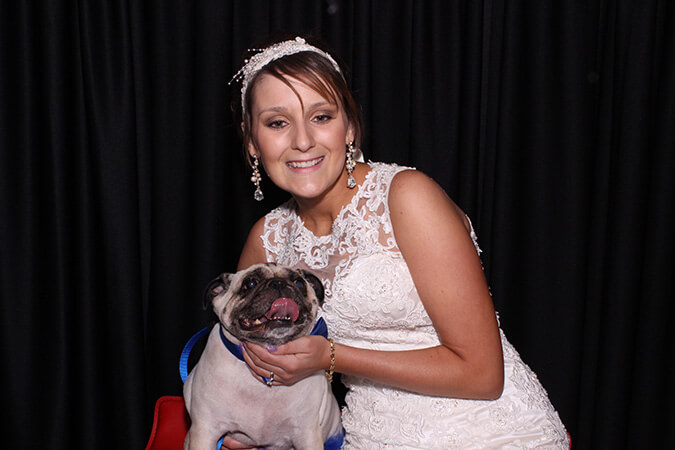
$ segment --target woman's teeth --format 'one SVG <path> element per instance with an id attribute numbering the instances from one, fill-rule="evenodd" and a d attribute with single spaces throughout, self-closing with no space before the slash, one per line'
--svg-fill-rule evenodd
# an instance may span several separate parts
<path id="1" fill-rule="evenodd" d="M 287 165 L 291 168 L 297 169 L 300 168 L 306 168 L 314 166 L 320 163 L 324 158 L 325 157 L 320 157 L 315 159 L 307 161 L 296 161 L 288 162 Z"/>

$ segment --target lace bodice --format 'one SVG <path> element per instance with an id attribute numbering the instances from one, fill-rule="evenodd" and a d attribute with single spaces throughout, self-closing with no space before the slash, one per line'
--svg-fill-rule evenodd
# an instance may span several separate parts
<path id="1" fill-rule="evenodd" d="M 340 342 L 381 349 L 386 347 L 402 345 L 423 347 L 438 344 L 432 324 L 416 292 L 414 284 L 396 244 L 389 218 L 388 197 L 388 182 L 402 167 L 373 164 L 377 169 L 369 172 L 360 190 L 340 212 L 334 222 L 331 235 L 316 236 L 306 228 L 297 213 L 293 199 L 268 215 L 263 240 L 269 258 L 279 263 L 307 269 L 319 274 L 326 289 L 324 313 L 331 335 Z M 360 299 L 353 302 L 336 302 L 334 298 Z M 413 301 L 399 302 L 400 296 L 411 297 Z M 351 326 L 358 321 L 359 328 Z"/>
<path id="2" fill-rule="evenodd" d="M 296 204 L 292 199 L 269 213 L 266 217 L 262 241 L 269 261 L 310 270 L 322 279 L 326 292 L 323 315 L 336 342 L 363 348 L 383 350 L 407 350 L 438 345 L 440 341 L 419 296 L 407 266 L 398 248 L 390 220 L 388 201 L 389 187 L 394 176 L 407 167 L 370 162 L 371 169 L 351 201 L 341 209 L 328 236 L 315 236 L 296 213 Z M 488 402 L 430 397 L 411 393 L 354 377 L 342 377 L 349 390 L 343 415 L 343 423 L 347 432 L 345 448 L 476 448 L 505 447 L 504 437 L 516 432 L 526 435 L 517 437 L 515 448 L 525 448 L 549 443 L 564 449 L 566 437 L 564 428 L 536 377 L 522 361 L 502 333 L 506 374 L 504 395 L 498 401 Z M 472 238 L 479 253 L 476 237 L 472 230 Z"/>

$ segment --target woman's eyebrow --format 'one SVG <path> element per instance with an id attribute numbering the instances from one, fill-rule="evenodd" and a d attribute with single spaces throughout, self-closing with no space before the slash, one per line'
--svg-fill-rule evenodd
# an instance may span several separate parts
<path id="1" fill-rule="evenodd" d="M 272 111 L 275 112 L 283 112 L 287 111 L 287 108 L 283 106 L 272 106 L 261 110 L 258 114 L 258 116 L 262 115 L 263 113 Z"/>
<path id="2" fill-rule="evenodd" d="M 336 106 L 335 104 L 326 100 L 322 100 L 324 101 L 319 101 L 311 104 L 309 107 L 309 109 L 313 109 L 319 107 L 329 106 L 333 107 Z"/>
<path id="3" fill-rule="evenodd" d="M 289 110 L 283 106 L 271 106 L 262 110 L 258 113 L 258 117 L 259 116 L 267 112 L 285 112 Z M 309 105 L 309 110 L 327 106 L 332 107 L 336 107 L 335 104 L 326 100 L 315 102 Z"/>

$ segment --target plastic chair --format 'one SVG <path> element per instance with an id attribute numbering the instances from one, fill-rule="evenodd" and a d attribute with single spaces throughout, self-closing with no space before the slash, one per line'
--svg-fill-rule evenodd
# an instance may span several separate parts
<path id="1" fill-rule="evenodd" d="M 153 424 L 152 430 L 145 450 L 181 450 L 189 427 L 190 421 L 185 405 L 183 397 L 177 396 L 162 396 L 157 401 L 155 405 Z"/>

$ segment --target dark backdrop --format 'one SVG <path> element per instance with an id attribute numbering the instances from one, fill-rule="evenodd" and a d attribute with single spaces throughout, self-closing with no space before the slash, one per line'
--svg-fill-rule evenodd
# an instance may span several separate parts
<path id="1" fill-rule="evenodd" d="M 200 308 L 201 289 L 219 272 L 233 270 L 248 229 L 256 218 L 285 198 L 264 180 L 267 201 L 256 205 L 227 105 L 233 92 L 226 86 L 248 44 L 274 30 L 309 33 L 327 42 L 351 69 L 350 78 L 368 125 L 364 148 L 367 158 L 413 165 L 434 177 L 474 220 L 483 247 L 487 274 L 504 330 L 543 382 L 578 448 L 673 448 L 675 415 L 672 280 L 675 124 L 675 3 L 666 0 L 472 1 L 120 1 L 0 2 L 0 283 L 3 362 L 0 378 L 5 391 L 2 448 L 142 448 L 149 434 L 153 402 L 159 395 L 180 393 L 177 363 L 182 345 L 210 319 Z"/>

